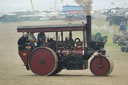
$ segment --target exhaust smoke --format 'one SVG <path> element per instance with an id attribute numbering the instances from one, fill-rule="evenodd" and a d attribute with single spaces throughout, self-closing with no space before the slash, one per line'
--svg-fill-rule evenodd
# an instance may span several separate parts
<path id="1" fill-rule="evenodd" d="M 76 3 L 83 7 L 85 12 L 87 15 L 91 15 L 92 7 L 92 0 L 75 0 Z M 87 7 L 87 8 L 86 9 L 86 7 Z"/>

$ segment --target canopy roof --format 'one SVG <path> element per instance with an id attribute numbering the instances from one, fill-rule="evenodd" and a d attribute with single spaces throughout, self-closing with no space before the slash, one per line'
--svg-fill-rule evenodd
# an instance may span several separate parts
<path id="1" fill-rule="evenodd" d="M 85 24 L 64 24 L 62 25 L 45 25 L 31 26 L 21 26 L 17 28 L 17 32 L 55 32 L 68 31 L 83 31 L 86 26 Z"/>

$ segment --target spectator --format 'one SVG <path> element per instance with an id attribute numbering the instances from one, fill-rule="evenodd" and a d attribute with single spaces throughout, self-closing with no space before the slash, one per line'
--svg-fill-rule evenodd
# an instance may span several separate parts
<path id="1" fill-rule="evenodd" d="M 125 22 L 121 22 L 120 25 L 119 33 L 120 32 L 125 32 L 126 30 L 126 26 Z"/>

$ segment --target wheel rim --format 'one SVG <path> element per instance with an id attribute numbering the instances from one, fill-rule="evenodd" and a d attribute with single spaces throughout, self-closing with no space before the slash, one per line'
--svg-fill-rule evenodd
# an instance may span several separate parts
<path id="1" fill-rule="evenodd" d="M 31 53 L 29 61 L 30 70 L 31 69 L 33 73 L 40 75 L 50 75 L 51 74 L 56 70 L 57 64 L 58 59 L 55 52 L 51 49 L 46 47 L 41 47 L 36 49 Z"/>
<path id="2" fill-rule="evenodd" d="M 108 74 L 110 70 L 110 63 L 106 57 L 99 57 L 98 56 L 94 57 L 91 61 L 90 65 L 90 69 L 93 74 L 97 76 L 104 76 L 108 75 Z"/>
<path id="3" fill-rule="evenodd" d="M 114 64 L 111 58 L 109 57 L 107 57 L 107 58 L 110 63 L 110 69 L 108 73 L 106 74 L 108 75 L 112 72 L 114 68 Z"/>

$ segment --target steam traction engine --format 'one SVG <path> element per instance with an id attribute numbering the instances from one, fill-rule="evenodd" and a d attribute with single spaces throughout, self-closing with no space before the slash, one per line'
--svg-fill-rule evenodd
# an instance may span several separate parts
<path id="1" fill-rule="evenodd" d="M 113 69 L 113 65 L 111 61 L 107 55 L 106 57 L 106 52 L 104 48 L 104 44 L 101 42 L 92 41 L 91 38 L 91 16 L 87 16 L 87 24 L 77 24 L 59 25 L 53 25 L 47 26 L 49 25 L 37 26 L 26 26 L 18 27 L 17 30 L 19 32 L 46 32 L 44 33 L 50 32 L 50 33 L 52 32 L 56 34 L 56 38 L 55 40 L 52 38 L 47 39 L 45 46 L 37 47 L 32 50 L 27 48 L 29 46 L 26 46 L 26 49 L 19 49 L 19 54 L 25 65 L 28 71 L 30 69 L 32 72 L 38 75 L 54 75 L 58 73 L 63 69 L 72 70 L 77 70 L 88 69 L 88 59 L 89 61 L 90 57 L 93 57 L 90 63 L 90 69 L 93 74 L 97 76 L 106 76 L 111 73 Z M 82 33 L 83 38 L 84 39 L 80 40 L 79 34 L 77 38 L 73 39 L 72 34 L 73 32 L 77 32 L 75 31 L 81 31 Z M 69 33 L 68 38 L 65 38 L 64 40 L 64 32 L 68 32 Z M 61 37 L 61 39 L 58 38 Z M 59 35 L 60 33 L 60 37 Z"/>

